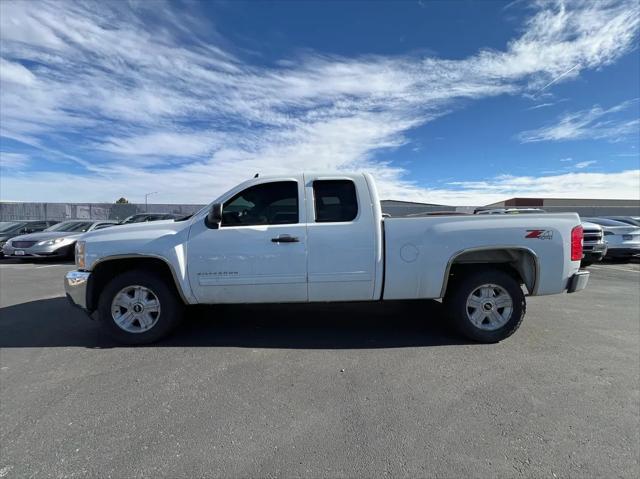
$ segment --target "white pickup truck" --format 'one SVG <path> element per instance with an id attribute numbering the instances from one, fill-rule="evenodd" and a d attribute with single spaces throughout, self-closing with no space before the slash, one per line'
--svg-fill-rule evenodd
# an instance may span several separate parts
<path id="1" fill-rule="evenodd" d="M 514 333 L 525 315 L 525 294 L 546 295 L 585 289 L 590 273 L 581 270 L 583 232 L 577 213 L 552 214 L 441 216 L 410 218 L 384 218 L 374 180 L 369 174 L 302 174 L 287 176 L 255 178 L 233 188 L 187 219 L 118 226 L 86 234 L 76 243 L 76 269 L 65 276 L 65 289 L 70 300 L 98 319 L 117 340 L 132 344 L 152 343 L 169 333 L 179 321 L 186 304 L 368 301 L 443 298 L 447 313 L 463 335 L 480 342 L 497 342 Z"/>

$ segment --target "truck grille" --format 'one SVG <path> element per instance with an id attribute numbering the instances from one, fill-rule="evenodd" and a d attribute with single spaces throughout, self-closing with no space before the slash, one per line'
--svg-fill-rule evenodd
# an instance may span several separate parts
<path id="1" fill-rule="evenodd" d="M 35 241 L 15 241 L 11 243 L 14 248 L 28 248 L 32 246 L 37 242 Z"/>
<path id="2" fill-rule="evenodd" d="M 584 243 L 598 243 L 602 241 L 603 236 L 601 231 L 597 230 L 585 230 L 584 233 Z"/>

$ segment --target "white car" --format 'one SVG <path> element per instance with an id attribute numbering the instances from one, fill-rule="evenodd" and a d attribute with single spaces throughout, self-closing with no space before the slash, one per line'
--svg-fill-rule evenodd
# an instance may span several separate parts
<path id="1" fill-rule="evenodd" d="M 614 220 L 623 223 L 634 226 L 640 227 L 640 219 L 636 217 L 628 216 L 604 216 L 606 217 L 601 217 L 601 218 Z"/>
<path id="2" fill-rule="evenodd" d="M 501 214 L 536 214 L 545 213 L 545 210 L 536 208 L 495 208 L 491 209 L 476 209 L 473 214 L 479 214 L 483 215 L 490 214 L 488 215 Z"/>
<path id="3" fill-rule="evenodd" d="M 22 258 L 29 257 L 50 257 L 73 258 L 75 242 L 82 233 L 116 225 L 117 221 L 101 220 L 68 220 L 56 224 L 42 231 L 14 237 L 4 243 L 3 248 L 4 255 Z"/>
<path id="4" fill-rule="evenodd" d="M 410 218 L 384 218 L 373 178 L 368 174 L 302 174 L 252 179 L 235 187 L 189 218 L 119 226 L 83 235 L 76 245 L 76 270 L 66 274 L 65 287 L 70 300 L 97 318 L 116 339 L 133 344 L 150 343 L 166 335 L 179 321 L 184 305 L 230 303 L 268 303 L 395 300 L 441 298 L 454 324 L 466 337 L 483 342 L 497 342 L 513 334 L 525 316 L 525 287 L 528 295 L 548 295 L 585 289 L 590 272 L 581 270 L 583 231 L 577 213 L 550 214 L 441 216 Z"/>
<path id="5" fill-rule="evenodd" d="M 604 231 L 604 237 L 607 244 L 607 257 L 621 259 L 634 257 L 640 255 L 640 227 L 635 226 L 615 220 L 604 218 L 583 218 L 587 221 L 601 225 Z"/>

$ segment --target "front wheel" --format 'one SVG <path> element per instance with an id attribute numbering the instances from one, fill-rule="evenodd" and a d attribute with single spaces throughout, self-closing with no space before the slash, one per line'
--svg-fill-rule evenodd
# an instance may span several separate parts
<path id="1" fill-rule="evenodd" d="M 501 270 L 487 270 L 470 273 L 452 286 L 444 300 L 445 307 L 455 326 L 463 335 L 472 340 L 487 343 L 493 343 L 498 342 L 510 336 L 517 330 L 525 316 L 526 306 L 524 294 L 520 285 L 513 277 Z"/>
<path id="2" fill-rule="evenodd" d="M 166 336 L 180 321 L 184 307 L 173 290 L 164 279 L 157 275 L 149 272 L 136 270 L 122 273 L 110 281 L 104 289 L 100 296 L 98 306 L 98 315 L 102 324 L 110 335 L 120 342 L 128 344 L 146 344 L 154 342 Z"/>

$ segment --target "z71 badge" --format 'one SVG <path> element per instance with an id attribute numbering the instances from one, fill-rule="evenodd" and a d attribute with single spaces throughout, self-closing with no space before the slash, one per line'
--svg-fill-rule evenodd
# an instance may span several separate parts
<path id="1" fill-rule="evenodd" d="M 551 230 L 545 230 L 536 229 L 532 230 L 527 230 L 527 235 L 526 233 L 525 238 L 529 239 L 533 239 L 550 240 L 553 238 L 553 231 Z"/>

